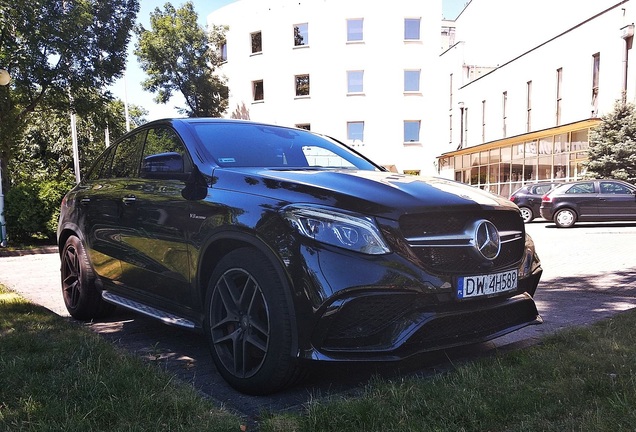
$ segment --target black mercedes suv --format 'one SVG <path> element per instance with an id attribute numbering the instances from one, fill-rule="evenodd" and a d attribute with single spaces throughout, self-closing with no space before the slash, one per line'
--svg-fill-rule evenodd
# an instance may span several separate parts
<path id="1" fill-rule="evenodd" d="M 63 298 L 70 314 L 81 321 L 104 318 L 118 305 L 161 320 L 165 323 L 205 332 L 218 371 L 235 389 L 254 394 L 275 392 L 296 381 L 310 361 L 399 360 L 418 353 L 491 339 L 542 320 L 532 299 L 543 271 L 517 207 L 505 199 L 453 181 L 394 174 L 333 139 L 303 130 L 236 120 L 212 119 L 168 119 L 149 123 L 130 132 L 104 151 L 81 182 L 62 201 L 58 232 Z"/>

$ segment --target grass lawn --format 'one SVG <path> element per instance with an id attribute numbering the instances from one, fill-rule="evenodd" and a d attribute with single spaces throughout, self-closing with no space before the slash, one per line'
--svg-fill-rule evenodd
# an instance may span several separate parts
<path id="1" fill-rule="evenodd" d="M 302 413 L 269 413 L 260 418 L 259 430 L 264 432 L 347 431 L 597 431 L 636 430 L 636 311 L 629 311 L 587 328 L 568 330 L 547 338 L 539 346 L 478 360 L 431 378 L 406 377 L 399 380 L 373 379 L 355 396 L 338 396 L 310 401 Z M 202 397 L 193 389 L 153 365 L 120 351 L 88 330 L 30 303 L 0 285 L 0 431 L 245 431 L 240 418 L 217 407 Z"/>

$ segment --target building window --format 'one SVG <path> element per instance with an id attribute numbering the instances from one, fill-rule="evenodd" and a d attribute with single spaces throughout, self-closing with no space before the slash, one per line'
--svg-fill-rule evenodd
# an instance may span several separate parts
<path id="1" fill-rule="evenodd" d="M 347 139 L 352 142 L 364 142 L 364 122 L 361 122 L 347 122 Z"/>
<path id="2" fill-rule="evenodd" d="M 420 141 L 420 121 L 404 121 L 404 143 L 414 143 Z"/>
<path id="3" fill-rule="evenodd" d="M 227 45 L 226 41 L 223 41 L 218 48 L 218 54 L 220 58 L 223 62 L 226 62 L 227 60 Z"/>
<path id="4" fill-rule="evenodd" d="M 310 124 L 308 123 L 299 123 L 301 124 L 296 124 L 295 126 L 300 129 L 309 130 L 307 131 L 311 130 Z"/>
<path id="5" fill-rule="evenodd" d="M 404 70 L 404 92 L 420 92 L 420 70 Z"/>
<path id="6" fill-rule="evenodd" d="M 502 134 L 504 138 L 507 137 L 507 122 L 508 100 L 508 94 L 505 90 L 502 94 Z"/>
<path id="7" fill-rule="evenodd" d="M 251 34 L 251 52 L 252 54 L 261 53 L 262 51 L 262 35 L 260 31 L 252 33 Z"/>
<path id="8" fill-rule="evenodd" d="M 558 68 L 556 72 L 557 72 L 556 83 L 556 126 L 561 124 L 562 90 L 562 68 Z"/>
<path id="9" fill-rule="evenodd" d="M 486 100 L 483 100 L 482 103 L 482 142 L 486 142 Z"/>
<path id="10" fill-rule="evenodd" d="M 296 75 L 295 80 L 296 96 L 309 96 L 310 92 L 310 85 L 309 74 L 303 75 Z"/>
<path id="11" fill-rule="evenodd" d="M 253 101 L 257 102 L 258 101 L 263 101 L 264 97 L 264 91 L 263 80 L 252 81 L 253 99 Z"/>
<path id="12" fill-rule="evenodd" d="M 309 46 L 308 31 L 308 23 L 298 24 L 294 25 L 294 46 L 298 47 L 301 46 Z"/>
<path id="13" fill-rule="evenodd" d="M 364 71 L 347 71 L 347 91 L 349 94 L 354 93 L 362 93 L 364 90 L 363 84 L 364 76 Z"/>
<path id="14" fill-rule="evenodd" d="M 420 40 L 420 18 L 406 18 L 404 22 L 404 40 Z"/>
<path id="15" fill-rule="evenodd" d="M 449 111 L 452 111 L 453 107 L 453 95 L 454 97 L 453 90 L 453 74 L 451 73 L 449 77 Z"/>
<path id="16" fill-rule="evenodd" d="M 532 81 L 528 81 L 527 83 L 526 94 L 526 111 L 527 109 L 526 118 L 526 132 L 530 132 L 531 130 L 531 122 L 532 100 Z"/>
<path id="17" fill-rule="evenodd" d="M 363 41 L 363 19 L 348 19 L 347 22 L 347 42 L 356 42 Z"/>
<path id="18" fill-rule="evenodd" d="M 600 53 L 593 54 L 593 66 L 592 89 L 592 98 L 591 105 L 592 109 L 591 116 L 596 117 L 598 113 L 598 105 L 599 83 L 600 61 Z"/>

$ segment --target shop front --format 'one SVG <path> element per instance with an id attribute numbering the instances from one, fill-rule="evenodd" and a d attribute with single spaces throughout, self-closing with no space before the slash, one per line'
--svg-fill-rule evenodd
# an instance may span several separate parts
<path id="1" fill-rule="evenodd" d="M 571 181 L 581 179 L 584 174 L 583 162 L 587 160 L 588 138 L 590 129 L 600 122 L 597 118 L 582 121 L 503 139 L 443 154 L 438 159 L 438 169 L 441 176 L 481 188 L 506 197 L 524 184 L 542 181 Z"/>

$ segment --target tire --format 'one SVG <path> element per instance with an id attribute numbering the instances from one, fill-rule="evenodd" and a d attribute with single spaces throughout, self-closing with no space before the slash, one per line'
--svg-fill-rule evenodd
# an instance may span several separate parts
<path id="1" fill-rule="evenodd" d="M 273 393 L 296 382 L 302 372 L 297 360 L 292 357 L 293 340 L 290 307 L 284 291 L 289 286 L 281 278 L 270 260 L 254 248 L 241 248 L 229 253 L 217 265 L 210 280 L 206 297 L 205 329 L 214 362 L 220 374 L 231 386 L 243 393 L 258 395 Z"/>
<path id="2" fill-rule="evenodd" d="M 524 223 L 528 223 L 530 222 L 534 219 L 534 215 L 531 208 L 525 207 L 519 207 L 521 215 L 522 218 Z"/>
<path id="3" fill-rule="evenodd" d="M 575 223 L 577 219 L 577 215 L 575 211 L 569 208 L 565 208 L 557 211 L 554 216 L 553 219 L 558 228 L 568 228 L 572 227 Z"/>
<path id="4" fill-rule="evenodd" d="M 114 311 L 115 306 L 104 301 L 100 292 L 95 285 L 95 276 L 82 243 L 76 236 L 71 236 L 66 240 L 61 257 L 61 284 L 63 299 L 68 312 L 73 318 L 84 321 L 106 317 Z"/>

